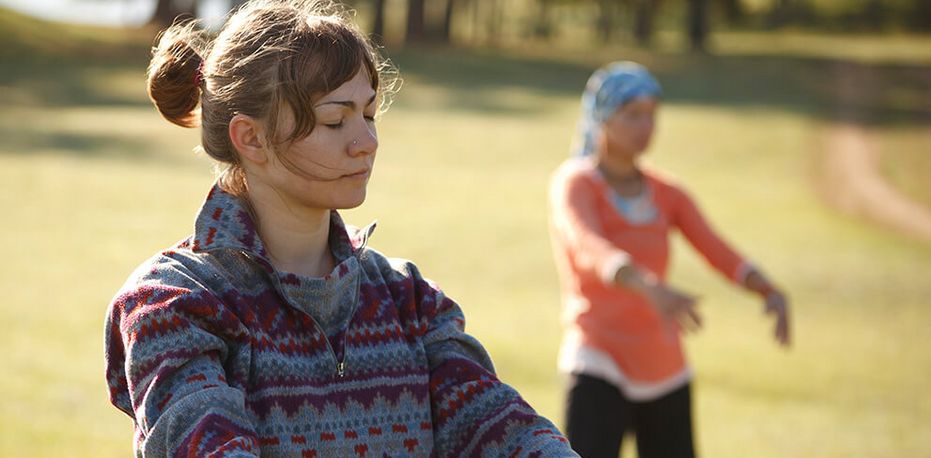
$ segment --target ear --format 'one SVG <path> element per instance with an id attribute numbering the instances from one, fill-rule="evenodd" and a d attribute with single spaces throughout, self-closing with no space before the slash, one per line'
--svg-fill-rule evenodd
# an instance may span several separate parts
<path id="1" fill-rule="evenodd" d="M 237 114 L 230 120 L 229 127 L 229 136 L 232 144 L 239 154 L 242 160 L 260 165 L 266 163 L 268 159 L 268 154 L 264 139 L 264 132 L 262 123 L 255 119 L 249 116 L 241 114 Z"/>

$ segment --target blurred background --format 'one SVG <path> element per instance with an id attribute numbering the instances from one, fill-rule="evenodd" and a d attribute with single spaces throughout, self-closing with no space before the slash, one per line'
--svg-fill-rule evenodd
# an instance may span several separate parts
<path id="1" fill-rule="evenodd" d="M 683 241 L 676 239 L 671 282 L 701 296 L 706 327 L 686 341 L 696 373 L 696 433 L 700 453 L 712 457 L 931 457 L 931 171 L 931 3 L 926 0 L 354 0 L 358 24 L 378 38 L 406 81 L 392 108 L 379 123 L 381 148 L 367 203 L 345 215 L 356 226 L 380 220 L 372 244 L 386 254 L 412 259 L 464 307 L 469 330 L 488 347 L 503 379 L 517 387 L 538 410 L 561 425 L 562 382 L 555 370 L 560 299 L 547 233 L 546 187 L 549 174 L 568 154 L 584 82 L 594 69 L 610 60 L 631 59 L 651 67 L 665 87 L 657 136 L 646 159 L 682 179 L 717 228 L 789 291 L 794 307 L 794 343 L 787 352 L 776 347 L 757 299 L 732 288 L 708 270 Z M 155 33 L 176 15 L 199 15 L 216 27 L 231 6 L 222 0 L 0 0 L 0 242 L 5 260 L 0 266 L 0 456 L 128 456 L 131 452 L 131 420 L 110 406 L 103 374 L 103 319 L 107 303 L 134 267 L 155 252 L 188 235 L 214 175 L 209 157 L 192 153 L 200 135 L 163 122 L 146 98 L 143 76 Z"/>

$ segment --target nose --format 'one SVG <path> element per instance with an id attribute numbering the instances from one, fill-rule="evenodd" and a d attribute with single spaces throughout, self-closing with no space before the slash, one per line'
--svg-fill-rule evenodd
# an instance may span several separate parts
<path id="1" fill-rule="evenodd" d="M 348 154 L 353 157 L 373 154 L 377 151 L 378 145 L 377 132 L 373 123 L 369 122 L 364 122 L 363 126 L 359 129 L 350 144 L 348 150 Z"/>

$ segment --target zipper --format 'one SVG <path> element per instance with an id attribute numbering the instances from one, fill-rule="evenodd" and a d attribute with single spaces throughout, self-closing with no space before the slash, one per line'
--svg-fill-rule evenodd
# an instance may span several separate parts
<path id="1" fill-rule="evenodd" d="M 347 356 L 347 335 L 356 313 L 358 306 L 358 292 L 354 303 L 350 312 L 350 317 L 347 322 L 346 329 L 343 333 L 342 339 L 343 353 L 343 359 L 339 360 L 333 347 L 323 328 L 312 315 L 295 306 L 284 292 L 279 279 L 272 268 L 273 273 L 268 275 L 273 279 L 273 284 L 279 296 L 291 307 L 296 309 L 310 318 L 316 328 L 323 336 L 324 341 L 334 364 L 336 378 L 344 378 L 347 366 L 345 361 Z M 262 258 L 254 255 L 242 249 L 242 254 L 255 262 L 268 263 Z"/>

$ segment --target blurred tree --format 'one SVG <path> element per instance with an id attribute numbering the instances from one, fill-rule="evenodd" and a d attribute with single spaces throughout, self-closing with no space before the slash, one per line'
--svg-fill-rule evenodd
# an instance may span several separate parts
<path id="1" fill-rule="evenodd" d="M 504 18 L 501 0 L 479 0 L 479 3 L 486 1 L 488 6 L 487 34 L 488 42 L 493 45 L 497 43 L 500 37 L 500 33 Z"/>
<path id="2" fill-rule="evenodd" d="M 604 43 L 608 43 L 615 37 L 620 25 L 620 17 L 622 13 L 622 4 L 623 0 L 597 0 L 598 13 L 595 18 L 595 27 L 598 33 L 599 39 Z"/>
<path id="3" fill-rule="evenodd" d="M 810 25 L 817 23 L 816 13 L 810 0 L 776 0 L 773 4 L 767 16 L 766 21 L 769 27 L 780 27 L 792 23 L 798 24 L 805 23 Z"/>
<path id="4" fill-rule="evenodd" d="M 745 18 L 746 14 L 741 0 L 719 0 L 720 6 L 724 13 L 724 17 L 727 22 L 732 25 L 742 22 Z"/>
<path id="5" fill-rule="evenodd" d="M 439 40 L 444 43 L 450 43 L 451 41 L 452 21 L 453 23 L 454 10 L 456 7 L 456 0 L 446 0 L 446 2 L 443 19 L 442 27 L 440 31 Z"/>
<path id="6" fill-rule="evenodd" d="M 533 20 L 532 28 L 531 32 L 534 37 L 546 39 L 552 37 L 555 32 L 555 26 L 552 15 L 552 8 L 555 0 L 538 0 L 536 3 L 536 14 Z"/>
<path id="7" fill-rule="evenodd" d="M 385 33 L 384 27 L 385 21 L 385 0 L 374 0 L 373 8 L 374 12 L 372 30 L 371 34 L 374 41 L 383 46 L 385 42 L 384 32 Z"/>
<path id="8" fill-rule="evenodd" d="M 406 42 L 420 42 L 425 40 L 425 0 L 408 0 L 406 37 Z"/>
<path id="9" fill-rule="evenodd" d="M 424 0 L 408 0 L 407 32 L 406 41 L 413 43 L 420 42 L 449 43 L 451 39 L 452 23 L 457 2 L 453 0 L 447 0 L 442 4 L 435 1 L 428 3 Z"/>
<path id="10" fill-rule="evenodd" d="M 905 21 L 907 25 L 916 30 L 925 31 L 931 31 L 931 0 L 912 0 L 907 8 L 906 17 Z"/>
<path id="11" fill-rule="evenodd" d="M 154 12 L 148 23 L 155 26 L 160 29 L 167 27 L 177 20 L 181 20 L 194 18 L 197 4 L 197 0 L 186 0 L 182 1 L 174 0 L 157 0 Z"/>
<path id="12" fill-rule="evenodd" d="M 707 36 L 709 32 L 708 17 L 708 4 L 707 0 L 688 0 L 687 28 L 690 45 L 693 51 L 703 52 L 706 51 L 707 41 Z"/>
<path id="13" fill-rule="evenodd" d="M 655 13 L 659 0 L 634 0 L 635 5 L 634 20 L 634 35 L 639 45 L 646 47 L 649 46 L 652 40 L 654 19 Z"/>

